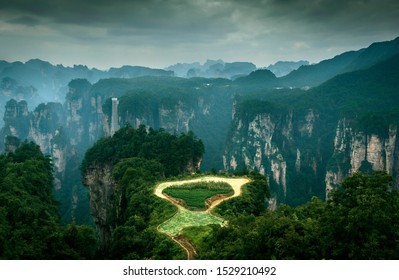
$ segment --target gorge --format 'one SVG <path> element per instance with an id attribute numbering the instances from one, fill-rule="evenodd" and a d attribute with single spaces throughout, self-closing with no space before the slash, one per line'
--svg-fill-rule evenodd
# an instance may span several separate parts
<path id="1" fill-rule="evenodd" d="M 112 144 L 125 132 L 132 137 L 132 146 L 127 146 L 124 152 L 134 150 L 138 153 L 130 156 L 150 160 L 156 158 L 164 165 L 166 177 L 202 171 L 237 173 L 255 171 L 265 176 L 271 192 L 270 205 L 301 205 L 315 196 L 323 200 L 329 199 L 330 192 L 338 188 L 344 178 L 358 172 L 385 171 L 393 177 L 393 188 L 399 189 L 399 139 L 398 134 L 399 112 L 399 38 L 392 41 L 377 43 L 359 51 L 349 52 L 315 65 L 304 65 L 285 76 L 278 78 L 268 70 L 260 69 L 234 79 L 194 77 L 190 78 L 173 77 L 170 71 L 145 70 L 145 75 L 128 76 L 130 68 L 124 68 L 114 77 L 98 75 L 105 78 L 96 81 L 88 79 L 87 73 L 60 86 L 54 93 L 64 88 L 64 101 L 59 94 L 55 101 L 39 104 L 33 109 L 29 106 L 30 99 L 3 89 L 1 97 L 4 102 L 4 124 L 0 132 L 0 151 L 15 151 L 15 139 L 33 141 L 39 145 L 42 152 L 50 157 L 54 176 L 54 196 L 60 203 L 60 212 L 63 223 L 96 224 L 101 239 L 105 245 L 111 237 L 111 225 L 116 217 L 121 217 L 122 194 L 113 173 L 118 163 L 109 160 L 118 152 L 107 146 L 103 147 L 110 157 L 85 165 L 85 156 L 95 143 Z M 191 157 L 174 158 L 157 156 L 170 139 L 174 144 L 169 147 L 180 147 Z M 160 137 L 158 149 L 152 150 L 154 142 L 148 142 L 137 151 L 136 137 Z M 163 178 L 159 173 L 154 180 Z M 24 92 L 33 92 L 26 87 Z"/>

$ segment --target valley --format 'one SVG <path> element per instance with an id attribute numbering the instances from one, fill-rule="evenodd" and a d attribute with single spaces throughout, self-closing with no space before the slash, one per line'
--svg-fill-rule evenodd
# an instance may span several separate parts
<path id="1" fill-rule="evenodd" d="M 103 71 L 78 66 L 70 68 L 35 60 L 24 63 L 0 62 L 0 98 L 3 121 L 0 133 L 0 190 L 0 240 L 7 240 L 9 230 L 21 231 L 17 238 L 23 239 L 31 225 L 48 218 L 58 235 L 61 251 L 51 250 L 56 257 L 112 259 L 185 259 L 187 254 L 189 259 L 330 258 L 395 258 L 399 227 L 396 219 L 399 183 L 399 37 L 391 41 L 374 43 L 363 49 L 346 52 L 318 63 L 276 64 L 281 74 L 277 75 L 266 69 L 257 69 L 253 63 L 226 63 L 220 60 L 208 61 L 204 64 L 176 64 L 165 70 L 126 66 Z M 14 252 L 7 244 L 3 258 L 35 257 L 45 253 L 27 246 Z M 29 214 L 21 229 L 15 222 L 21 209 Z M 86 238 L 93 243 L 97 236 L 97 249 L 74 243 Z M 32 184 L 22 184 L 27 179 L 21 165 L 32 172 Z M 212 182 L 227 183 L 231 188 L 220 186 L 220 192 L 209 187 Z M 38 207 L 41 200 L 46 201 L 52 211 Z M 53 237 L 40 237 L 50 244 Z M 28 210 L 31 203 L 35 211 Z M 361 200 L 348 199 L 355 196 Z"/>

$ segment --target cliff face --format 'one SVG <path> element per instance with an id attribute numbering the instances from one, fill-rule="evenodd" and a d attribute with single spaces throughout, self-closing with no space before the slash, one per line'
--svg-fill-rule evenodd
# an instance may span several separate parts
<path id="1" fill-rule="evenodd" d="M 326 195 L 328 196 L 329 191 L 333 189 L 345 176 L 350 175 L 358 171 L 367 172 L 371 170 L 383 170 L 397 179 L 399 164 L 398 152 L 397 125 L 391 124 L 382 134 L 368 133 L 353 128 L 348 120 L 342 119 L 337 123 L 336 134 L 334 140 L 334 151 L 327 168 L 325 180 L 326 188 Z M 395 180 L 395 185 L 399 186 L 398 180 Z"/>
<path id="2" fill-rule="evenodd" d="M 279 202 L 298 203 L 298 196 L 309 197 L 315 195 L 328 197 L 328 193 L 340 183 L 345 177 L 358 171 L 367 172 L 374 170 L 384 170 L 397 179 L 399 169 L 397 125 L 391 124 L 383 134 L 370 133 L 354 128 L 354 120 L 340 119 L 336 121 L 335 133 L 323 133 L 329 125 L 313 108 L 300 112 L 291 111 L 236 115 L 233 120 L 232 136 L 228 143 L 223 158 L 225 170 L 239 170 L 245 168 L 258 171 L 267 176 L 271 187 L 276 194 Z M 399 181 L 395 179 L 395 184 L 399 187 Z"/>
<path id="3" fill-rule="evenodd" d="M 22 105 L 27 101 L 31 107 L 38 104 L 34 101 L 38 98 L 37 91 L 34 87 L 30 86 L 24 86 L 20 85 L 17 81 L 9 77 L 5 77 L 0 80 L 0 104 L 7 104 L 8 101 L 12 99 L 15 101 L 19 102 L 23 101 Z M 5 106 L 1 105 L 0 108 L 0 116 L 4 116 L 5 110 Z M 0 118 L 0 127 L 4 126 L 3 118 Z"/>
<path id="4" fill-rule="evenodd" d="M 98 138 L 98 120 L 97 116 L 102 114 L 101 108 L 102 102 L 101 98 L 97 99 L 95 96 L 91 96 L 90 93 L 91 84 L 86 80 L 78 79 L 70 82 L 69 85 L 69 90 L 66 96 L 65 107 L 66 115 L 66 127 L 68 130 L 70 144 L 78 149 L 80 154 L 83 155 L 87 148 L 91 146 Z M 101 106 L 97 106 L 99 102 Z"/>
<path id="5" fill-rule="evenodd" d="M 17 102 L 13 98 L 6 103 L 5 108 L 4 116 L 3 121 L 4 119 L 4 125 L 2 131 L 2 138 L 0 141 L 3 141 L 5 136 L 9 135 L 23 139 L 27 136 L 28 132 L 28 128 L 29 114 L 27 103 L 26 101 L 21 101 Z"/>
<path id="6" fill-rule="evenodd" d="M 5 124 L 0 133 L 3 136 L 0 141 L 3 141 L 5 136 L 13 136 L 18 138 L 22 141 L 25 140 L 34 141 L 41 149 L 44 154 L 49 155 L 52 159 L 56 173 L 64 173 L 65 169 L 66 147 L 67 138 L 63 131 L 63 126 L 65 126 L 65 118 L 63 112 L 62 104 L 56 103 L 40 104 L 33 112 L 29 112 L 28 109 L 27 102 L 25 101 L 16 102 L 15 100 L 11 100 L 6 104 L 4 118 Z"/>
<path id="7" fill-rule="evenodd" d="M 116 207 L 115 203 L 117 200 L 115 197 L 115 191 L 116 185 L 112 177 L 112 169 L 110 165 L 101 166 L 96 166 L 92 167 L 84 174 L 83 183 L 89 188 L 90 198 L 90 212 L 97 227 L 103 251 L 107 251 L 107 247 L 110 242 L 111 236 L 111 230 L 114 224 L 115 220 Z"/>
<path id="8" fill-rule="evenodd" d="M 76 217 L 75 209 L 84 208 L 87 200 L 87 193 L 80 182 L 79 177 L 79 156 L 76 151 L 76 147 L 71 144 L 67 129 L 66 112 L 61 104 L 51 102 L 46 104 L 42 103 L 33 111 L 29 113 L 27 102 L 23 101 L 18 102 L 14 100 L 10 100 L 5 106 L 4 125 L 0 132 L 0 146 L 1 150 L 11 151 L 15 148 L 9 143 L 4 143 L 10 136 L 15 137 L 22 141 L 26 140 L 33 141 L 40 146 L 42 152 L 50 157 L 53 167 L 55 195 L 56 199 L 60 202 L 60 213 L 62 218 L 65 222 L 69 222 L 73 219 L 77 218 L 77 222 L 82 221 L 81 217 Z M 82 219 L 87 221 L 88 215 Z M 78 179 L 76 180 L 72 179 L 75 175 Z"/>
<path id="9" fill-rule="evenodd" d="M 161 128 L 170 133 L 177 134 L 193 131 L 197 137 L 203 141 L 206 148 L 202 167 L 209 170 L 213 167 L 219 169 L 223 169 L 222 154 L 231 120 L 231 115 L 233 99 L 233 93 L 228 87 L 212 89 L 212 85 L 206 84 L 195 88 L 190 88 L 185 92 L 177 92 L 172 91 L 166 92 L 132 92 L 119 98 L 118 112 L 119 118 L 119 126 L 122 127 L 128 122 L 134 129 L 144 124 L 147 128 L 159 129 Z M 97 119 L 102 119 L 103 121 L 101 126 L 93 124 L 98 134 L 109 136 L 111 132 L 111 101 L 108 97 L 101 109 L 97 106 Z M 217 91 L 217 94 L 210 94 L 213 90 Z"/>
<path id="10" fill-rule="evenodd" d="M 273 112 L 267 112 L 255 114 L 236 114 L 233 120 L 233 126 L 230 139 L 227 144 L 223 158 L 225 170 L 238 171 L 243 169 L 256 170 L 267 176 L 270 185 L 277 195 L 279 202 L 287 201 L 299 203 L 301 198 L 311 195 L 318 195 L 324 191 L 319 184 L 315 184 L 323 174 L 324 162 L 321 149 L 310 149 L 311 144 L 319 142 L 319 137 L 316 133 L 320 122 L 318 115 L 312 108 L 301 112 L 290 111 L 277 113 Z M 306 172 L 306 176 L 302 175 Z"/>

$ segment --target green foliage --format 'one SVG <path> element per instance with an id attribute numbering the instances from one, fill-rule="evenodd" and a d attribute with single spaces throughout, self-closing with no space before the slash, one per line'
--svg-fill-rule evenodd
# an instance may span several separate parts
<path id="1" fill-rule="evenodd" d="M 187 172 L 201 160 L 204 149 L 202 141 L 196 138 L 192 132 L 178 136 L 169 134 L 163 130 L 146 129 L 143 125 L 135 129 L 128 125 L 115 133 L 112 137 L 100 139 L 94 146 L 87 151 L 81 166 L 83 174 L 90 168 L 106 165 L 112 166 L 112 175 L 118 186 L 115 194 L 116 198 L 114 208 L 116 215 L 115 223 L 108 225 L 113 229 L 112 240 L 110 245 L 111 251 L 106 253 L 105 258 L 115 258 L 119 259 L 132 258 L 144 259 L 149 258 L 162 259 L 166 258 L 171 259 L 181 256 L 181 248 L 156 230 L 156 226 L 165 220 L 173 216 L 176 211 L 175 207 L 164 202 L 160 202 L 152 193 L 154 184 L 166 176 L 173 176 Z"/>
<path id="2" fill-rule="evenodd" d="M 383 172 L 375 172 L 369 175 L 358 173 L 346 178 L 342 183 L 342 188 L 332 191 L 331 198 L 328 202 L 324 202 L 314 196 L 307 204 L 293 208 L 281 204 L 276 212 L 266 211 L 259 215 L 239 215 L 229 221 L 229 227 L 214 227 L 211 233 L 197 241 L 199 258 L 204 259 L 397 259 L 399 255 L 399 246 L 397 242 L 399 235 L 399 193 L 391 188 L 392 178 Z"/>
<path id="3" fill-rule="evenodd" d="M 322 234 L 325 236 L 323 251 L 327 258 L 357 259 L 398 259 L 399 246 L 397 242 L 399 235 L 398 208 L 399 196 L 398 192 L 391 190 L 392 178 L 385 173 L 381 172 L 375 172 L 370 175 L 366 175 L 359 173 L 345 179 L 342 184 L 342 188 L 332 192 L 331 199 L 327 205 L 326 210 L 326 214 L 321 221 Z"/>
<path id="4" fill-rule="evenodd" d="M 85 79 L 75 79 L 71 81 L 70 81 L 68 85 L 69 89 L 68 94 L 67 92 L 66 99 L 69 100 L 75 100 L 83 97 L 89 92 L 91 85 L 89 81 Z"/>
<path id="5" fill-rule="evenodd" d="M 265 177 L 257 173 L 251 173 L 249 177 L 253 180 L 243 186 L 243 191 L 242 195 L 233 199 L 222 202 L 214 211 L 217 214 L 228 219 L 244 214 L 248 215 L 250 214 L 259 215 L 266 210 L 267 206 L 267 199 L 271 196 L 267 181 Z"/>
<path id="6" fill-rule="evenodd" d="M 216 195 L 221 195 L 230 196 L 234 194 L 234 192 L 230 185 L 224 182 L 199 182 L 197 183 L 190 183 L 177 186 L 171 186 L 163 190 L 163 194 L 164 193 L 175 198 L 183 200 L 184 204 L 188 209 L 193 210 L 203 210 L 207 207 L 206 200 Z"/>
<path id="7" fill-rule="evenodd" d="M 164 177 L 164 167 L 158 162 L 154 160 L 148 160 L 140 158 L 126 158 L 128 159 L 123 159 L 114 167 L 112 175 L 117 182 L 119 187 L 118 189 L 117 196 L 120 197 L 119 208 L 119 219 L 120 223 L 125 222 L 130 216 L 138 215 L 147 222 L 149 221 L 151 213 L 151 188 L 154 183 Z"/>
<path id="8" fill-rule="evenodd" d="M 64 239 L 66 243 L 70 248 L 76 252 L 79 252 L 79 256 L 76 258 L 90 259 L 94 259 L 97 247 L 97 242 L 95 234 L 92 227 L 85 225 L 81 225 L 69 224 L 65 230 L 64 235 Z"/>
<path id="9" fill-rule="evenodd" d="M 196 226 L 202 226 L 211 224 L 215 224 L 222 225 L 224 221 L 223 219 L 217 217 L 210 214 L 206 211 L 191 211 L 184 209 L 180 209 L 180 211 L 171 219 L 160 225 L 159 230 L 170 235 L 177 235 L 182 230 L 187 227 Z"/>
<path id="10" fill-rule="evenodd" d="M 118 184 L 118 188 L 115 195 L 119 198 L 115 207 L 118 209 L 117 221 L 115 221 L 111 244 L 110 252 L 104 257 L 115 259 L 164 259 L 185 258 L 178 245 L 156 230 L 156 226 L 163 221 L 170 218 L 175 214 L 176 210 L 174 206 L 155 198 L 152 192 L 155 182 L 164 178 L 164 166 L 155 160 L 134 157 L 121 159 L 114 167 L 112 175 L 114 179 Z"/>
<path id="11" fill-rule="evenodd" d="M 15 152 L 0 156 L 0 249 L 0 259 L 62 259 L 91 258 L 93 254 L 88 254 L 88 250 L 93 251 L 96 244 L 96 240 L 93 229 L 88 227 L 76 229 L 76 234 L 71 234 L 70 228 L 65 230 L 61 225 L 57 205 L 52 196 L 52 169 L 49 158 L 42 154 L 39 147 L 33 143 L 24 142 Z"/>
<path id="12" fill-rule="evenodd" d="M 198 227 L 192 226 L 194 227 L 188 227 L 183 229 L 182 234 L 186 237 L 193 243 L 196 248 L 201 248 L 203 240 L 213 233 L 213 225 L 204 225 Z"/>
<path id="13" fill-rule="evenodd" d="M 132 157 L 140 157 L 145 159 L 156 160 L 164 166 L 166 176 L 175 176 L 181 173 L 185 173 L 190 165 L 195 166 L 201 159 L 204 152 L 204 147 L 202 141 L 196 138 L 192 132 L 178 136 L 170 134 L 161 129 L 157 131 L 151 129 L 147 132 L 146 128 L 143 125 L 136 129 L 128 125 L 115 133 L 113 137 L 103 138 L 99 140 L 86 152 L 85 157 L 82 163 L 82 170 L 83 174 L 92 166 L 107 164 L 114 165 L 122 159 Z"/>
<path id="14" fill-rule="evenodd" d="M 156 228 L 150 227 L 141 231 L 136 229 L 134 225 L 127 226 L 120 226 L 116 228 L 113 234 L 113 240 L 111 252 L 111 258 L 116 259 L 157 259 L 161 260 L 184 259 L 184 253 L 175 242 L 165 235 L 158 233 Z"/>

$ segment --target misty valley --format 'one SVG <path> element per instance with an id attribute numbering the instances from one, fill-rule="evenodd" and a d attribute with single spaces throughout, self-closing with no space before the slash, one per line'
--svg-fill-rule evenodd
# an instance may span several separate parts
<path id="1" fill-rule="evenodd" d="M 161 69 L 133 66 L 125 66 L 104 71 L 84 66 L 65 67 L 34 59 L 25 63 L 0 61 L 0 259 L 213 259 L 399 259 L 399 253 L 399 74 L 399 37 L 391 41 L 374 43 L 363 49 L 347 52 L 315 64 L 306 61 L 282 62 L 260 69 L 250 62 L 225 62 L 221 60 L 209 60 L 204 63 L 180 63 Z"/>

